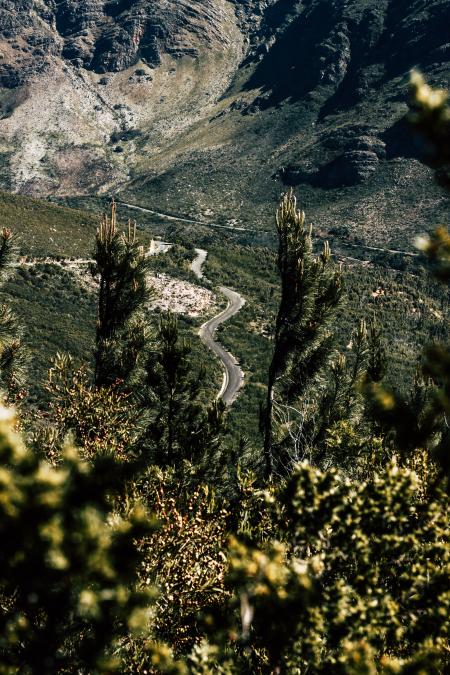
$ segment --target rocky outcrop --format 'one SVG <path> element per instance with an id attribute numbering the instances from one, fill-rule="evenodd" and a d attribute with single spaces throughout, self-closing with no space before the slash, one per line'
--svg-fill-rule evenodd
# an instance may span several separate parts
<path id="1" fill-rule="evenodd" d="M 312 179 L 312 184 L 322 187 L 331 188 L 355 185 L 365 182 L 378 168 L 380 160 L 386 159 L 386 145 L 376 134 L 374 130 L 351 127 L 347 129 L 339 129 L 324 139 L 324 146 L 333 149 L 343 150 L 344 151 L 328 163 L 320 167 Z"/>
<path id="2" fill-rule="evenodd" d="M 378 169 L 380 161 L 386 159 L 386 144 L 377 134 L 376 130 L 369 127 L 350 125 L 339 128 L 321 138 L 321 147 L 334 153 L 334 158 L 318 167 L 303 165 L 290 165 L 284 168 L 280 175 L 285 184 L 293 186 L 308 183 L 314 186 L 328 189 L 355 185 L 365 182 Z"/>
<path id="3" fill-rule="evenodd" d="M 36 57 L 41 57 L 44 61 L 51 55 L 57 54 L 74 66 L 101 73 L 122 71 L 141 60 L 153 67 L 160 63 L 162 54 L 168 53 L 176 57 L 197 56 L 200 48 L 227 40 L 220 27 L 223 13 L 220 3 L 210 0 L 169 0 L 165 1 L 145 0 L 63 0 L 59 2 L 52 0 L 0 0 L 0 51 L 8 51 L 7 63 L 0 66 L 1 86 L 16 86 L 37 70 Z M 13 49 L 23 53 L 14 55 Z"/>
<path id="4" fill-rule="evenodd" d="M 254 58 L 259 62 L 248 84 L 252 88 L 261 88 L 272 95 L 267 100 L 267 108 L 286 99 L 299 99 L 312 92 L 315 96 L 324 95 L 322 117 L 353 105 L 384 84 L 388 79 L 406 72 L 413 66 L 427 69 L 430 64 L 448 63 L 450 56 L 448 25 L 450 18 L 450 8 L 447 0 L 423 0 L 417 3 L 406 0 L 346 0 L 311 0 L 307 2 L 279 2 L 265 11 L 258 36 L 259 48 L 254 50 Z"/>
<path id="5" fill-rule="evenodd" d="M 0 138 L 3 186 L 35 194 L 108 190 L 110 185 L 127 181 L 139 152 L 137 140 L 150 128 L 158 136 L 152 138 L 152 147 L 165 144 L 166 138 L 207 113 L 209 105 L 223 94 L 238 66 L 244 50 L 244 41 L 231 2 L 227 0 L 51 0 L 0 0 Z"/>
<path id="6" fill-rule="evenodd" d="M 366 150 L 355 150 L 353 151 L 347 151 L 328 164 L 322 167 L 313 178 L 312 184 L 319 187 L 332 188 L 356 185 L 365 181 L 377 170 L 379 163 L 379 159 L 376 153 Z"/>

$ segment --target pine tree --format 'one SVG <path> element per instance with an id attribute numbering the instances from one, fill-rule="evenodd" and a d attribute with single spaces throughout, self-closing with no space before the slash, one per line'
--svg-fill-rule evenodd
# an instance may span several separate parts
<path id="1" fill-rule="evenodd" d="M 275 467 L 274 444 L 275 408 L 277 404 L 291 405 L 303 396 L 311 383 L 325 365 L 332 349 L 333 335 L 330 326 L 336 314 L 342 294 L 341 273 L 333 264 L 329 244 L 325 243 L 322 253 L 318 256 L 313 254 L 312 230 L 305 227 L 305 213 L 297 209 L 297 201 L 291 190 L 282 197 L 276 218 L 279 239 L 278 268 L 281 280 L 281 300 L 275 328 L 273 356 L 269 372 L 264 431 L 265 478 L 271 477 Z"/>
<path id="2" fill-rule="evenodd" d="M 149 356 L 146 366 L 146 405 L 149 417 L 146 442 L 152 449 L 154 462 L 161 466 L 179 466 L 184 459 L 197 464 L 205 453 L 213 454 L 219 433 L 223 425 L 223 408 L 219 403 L 206 407 L 202 401 L 204 382 L 204 370 L 192 363 L 192 349 L 190 343 L 181 337 L 177 318 L 169 313 L 162 316 L 159 323 L 156 348 Z"/>
<path id="3" fill-rule="evenodd" d="M 0 385 L 6 394 L 8 399 L 17 401 L 22 384 L 25 359 L 21 333 L 16 317 L 7 305 L 3 303 L 0 307 Z M 17 262 L 17 254 L 12 233 L 9 229 L 5 228 L 0 232 L 0 286 L 4 284 L 11 274 Z"/>
<path id="4" fill-rule="evenodd" d="M 427 154 L 427 158 L 433 167 L 437 169 L 436 178 L 450 190 L 450 96 L 448 91 L 430 87 L 425 81 L 422 75 L 417 72 L 413 72 L 411 78 L 411 88 L 412 92 L 411 107 L 409 117 L 411 123 L 425 142 L 425 150 Z"/>
<path id="5" fill-rule="evenodd" d="M 382 330 L 374 317 L 369 321 L 367 338 L 368 342 L 368 353 L 367 376 L 373 382 L 378 382 L 382 381 L 386 372 L 387 364 L 387 359 L 386 352 L 383 340 Z"/>
<path id="6" fill-rule="evenodd" d="M 381 330 L 373 318 L 368 322 L 362 318 L 354 331 L 347 347 L 348 353 L 338 353 L 331 360 L 328 368 L 324 368 L 315 389 L 319 403 L 309 421 L 308 437 L 311 439 L 309 453 L 311 462 L 322 467 L 337 466 L 354 477 L 360 477 L 375 468 L 372 464 L 374 442 L 378 447 L 380 440 L 379 435 L 380 429 L 373 417 L 371 407 L 363 393 L 363 385 L 368 382 L 379 382 L 383 379 L 386 363 L 384 347 Z"/>
<path id="7" fill-rule="evenodd" d="M 346 422 L 357 426 L 363 410 L 362 399 L 357 386 L 366 371 L 368 363 L 368 332 L 366 322 L 362 319 L 358 326 L 353 332 L 349 346 L 350 356 L 338 352 L 331 359 L 328 367 L 323 369 L 315 387 L 316 396 L 318 402 L 314 410 L 314 414 L 307 419 L 305 434 L 309 440 L 311 459 L 315 464 L 321 464 L 327 455 L 326 437 L 333 426 Z"/>
<path id="8" fill-rule="evenodd" d="M 147 344 L 148 332 L 145 309 L 150 297 L 147 276 L 151 263 L 136 239 L 136 226 L 129 222 L 127 234 L 117 232 L 117 214 L 116 205 L 113 201 L 110 217 L 105 216 L 98 230 L 96 240 L 95 262 L 92 272 L 100 281 L 95 357 L 95 372 L 94 381 L 97 386 L 106 386 L 123 381 L 129 389 L 136 381 L 139 358 Z"/>

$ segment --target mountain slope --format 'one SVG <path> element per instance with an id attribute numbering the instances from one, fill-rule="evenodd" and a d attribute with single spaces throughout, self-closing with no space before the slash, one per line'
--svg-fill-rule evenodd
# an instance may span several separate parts
<path id="1" fill-rule="evenodd" d="M 237 26 L 233 8 L 224 0 L 201 0 L 194 2 L 138 0 L 134 2 L 91 0 L 85 2 L 67 1 L 0 0 L 0 108 L 2 117 L 0 129 L 0 170 L 3 187 L 32 194 L 90 193 L 127 180 L 135 155 L 133 138 L 149 125 L 160 128 L 163 134 L 186 124 L 226 87 L 242 56 L 243 36 Z M 117 142 L 125 135 L 128 147 L 120 147 Z"/>
<path id="2" fill-rule="evenodd" d="M 0 181 L 4 188 L 35 194 L 77 195 L 110 191 L 121 192 L 130 200 L 166 211 L 269 229 L 272 221 L 273 203 L 283 186 L 293 185 L 325 236 L 332 230 L 352 240 L 407 246 L 414 234 L 444 217 L 448 199 L 432 181 L 432 173 L 401 120 L 407 109 L 407 71 L 419 66 L 434 83 L 447 85 L 450 71 L 449 4 L 444 0 L 293 0 L 239 1 L 223 0 L 111 0 L 65 1 L 0 0 L 0 84 L 0 105 L 4 113 L 0 125 Z"/>
<path id="3" fill-rule="evenodd" d="M 44 201 L 32 199 L 18 195 L 13 195 L 0 191 L 0 203 L 1 227 L 9 227 L 17 238 L 17 245 L 22 255 L 34 257 L 58 256 L 75 258 L 88 256 L 92 254 L 99 217 L 90 213 L 63 207 Z"/>

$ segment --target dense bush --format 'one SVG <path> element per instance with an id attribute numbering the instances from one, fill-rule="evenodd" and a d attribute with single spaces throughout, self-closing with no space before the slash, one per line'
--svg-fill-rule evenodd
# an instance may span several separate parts
<path id="1" fill-rule="evenodd" d="M 82 462 L 76 450 L 66 446 L 58 468 L 53 467 L 28 450 L 12 432 L 13 413 L 2 408 L 0 424 L 0 529 L 2 544 L 0 555 L 0 591 L 1 605 L 0 672 L 40 673 L 71 672 L 78 668 L 90 672 L 107 672 L 120 667 L 120 660 L 114 657 L 119 638 L 131 630 L 145 629 L 152 596 L 146 588 L 137 588 L 139 554 L 135 543 L 155 527 L 155 523 L 142 505 L 135 504 L 121 515 L 113 499 L 122 489 L 123 473 L 112 459 L 98 459 L 90 465 Z"/>

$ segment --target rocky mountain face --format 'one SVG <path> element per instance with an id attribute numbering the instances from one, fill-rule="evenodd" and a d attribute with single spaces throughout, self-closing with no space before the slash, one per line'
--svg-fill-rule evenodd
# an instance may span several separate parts
<path id="1" fill-rule="evenodd" d="M 10 89 L 27 81 L 32 73 L 41 72 L 42 66 L 53 56 L 58 56 L 72 66 L 97 73 L 119 72 L 133 66 L 140 60 L 152 67 L 161 66 L 162 54 L 168 54 L 176 58 L 187 56 L 197 58 L 201 47 L 228 44 L 229 38 L 222 25 L 226 11 L 224 7 L 227 3 L 219 0 L 9 0 L 0 0 L 0 35 L 5 51 L 0 68 L 0 85 Z M 271 2 L 244 0 L 235 3 L 236 21 L 247 31 Z"/>
<path id="2" fill-rule="evenodd" d="M 51 56 L 58 56 L 74 67 L 87 69 L 96 73 L 118 72 L 136 64 L 139 59 L 154 67 L 161 64 L 161 53 L 169 53 L 176 57 L 187 55 L 194 57 L 198 56 L 198 44 L 210 44 L 215 41 L 220 44 L 225 38 L 220 29 L 221 14 L 220 4 L 207 0 L 203 0 L 193 3 L 186 0 L 174 0 L 167 2 L 116 0 L 67 0 L 58 3 L 53 0 L 38 2 L 31 0 L 4 0 L 0 5 L 0 35 L 17 54 L 0 66 L 2 86 L 13 87 L 24 81 L 41 66 L 39 59 L 47 60 Z"/>
<path id="3" fill-rule="evenodd" d="M 347 229 L 357 237 L 403 242 L 424 222 L 440 218 L 447 204 L 402 120 L 407 108 L 407 78 L 410 68 L 421 68 L 434 84 L 449 86 L 450 62 L 450 4 L 443 0 L 0 0 L 0 186 L 34 194 L 86 194 L 115 190 L 149 206 L 232 222 L 268 227 L 272 203 L 284 185 L 293 185 L 326 231 L 345 220 Z"/>

